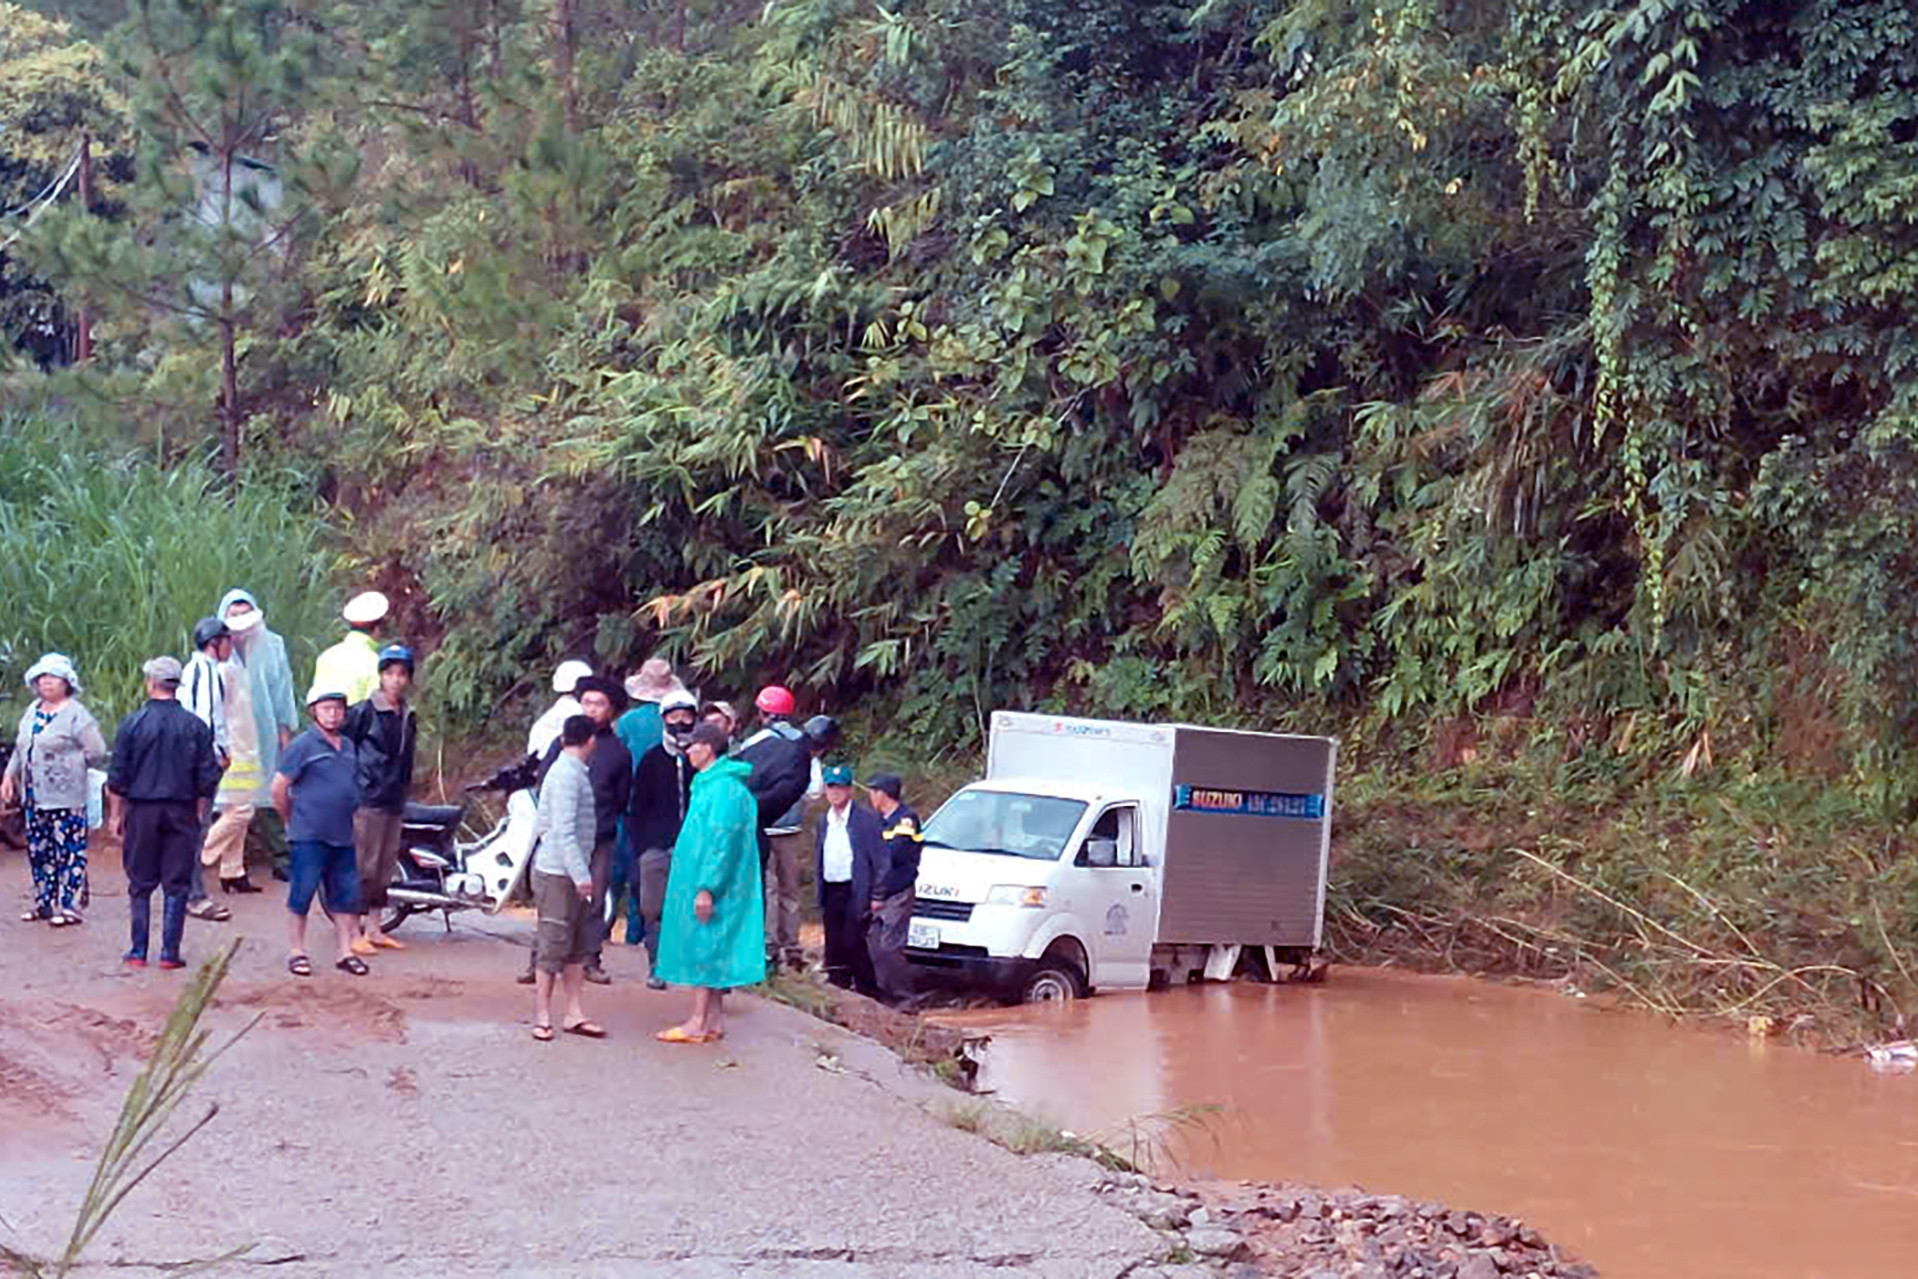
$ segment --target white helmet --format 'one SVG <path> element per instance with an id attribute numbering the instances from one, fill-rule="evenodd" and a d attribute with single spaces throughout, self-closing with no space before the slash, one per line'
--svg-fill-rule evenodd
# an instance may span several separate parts
<path id="1" fill-rule="evenodd" d="M 564 694 L 572 694 L 580 680 L 593 675 L 592 667 L 584 661 L 571 659 L 561 663 L 555 671 L 552 680 L 552 688 L 555 693 Z"/>
<path id="2" fill-rule="evenodd" d="M 349 599 L 342 612 L 343 620 L 352 625 L 373 625 L 386 617 L 390 609 L 389 599 L 380 591 L 365 591 Z"/>

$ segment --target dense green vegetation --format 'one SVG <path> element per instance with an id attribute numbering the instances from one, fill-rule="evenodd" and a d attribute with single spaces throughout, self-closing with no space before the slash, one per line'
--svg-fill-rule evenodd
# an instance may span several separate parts
<path id="1" fill-rule="evenodd" d="M 240 585 L 257 593 L 302 675 L 332 628 L 319 525 L 298 477 L 257 474 L 236 495 L 226 496 L 209 468 L 191 459 L 165 469 L 116 449 L 88 445 L 44 424 L 0 418 L 0 624 L 0 721 L 9 737 L 26 694 L 20 677 L 44 650 L 71 654 L 85 684 L 85 701 L 107 729 L 144 699 L 141 665 L 157 653 L 188 654 L 192 624 L 213 612 L 223 592 Z"/>
<path id="2" fill-rule="evenodd" d="M 53 181 L 83 125 L 109 163 L 91 214 L 66 197 L 0 260 L 0 321 L 45 365 L 15 369 L 5 394 L 176 458 L 214 445 L 244 493 L 257 473 L 307 472 L 337 515 L 351 574 L 405 587 L 442 707 L 467 724 L 557 655 L 590 649 L 620 662 L 661 643 L 728 688 L 775 673 L 936 750 L 965 753 L 997 704 L 1342 727 L 1362 763 L 1403 770 L 1518 757 L 1537 781 L 1569 767 L 1664 804 L 1789 776 L 1838 781 L 1852 822 L 1907 823 L 1918 699 L 1912 512 L 1917 509 L 1918 23 L 1907 0 L 1374 0 L 772 0 L 508 0 L 486 5 L 376 0 L 139 0 L 88 5 L 65 30 L 0 4 L 0 195 L 12 207 Z M 1822 899 L 1817 909 L 1888 974 L 1909 928 Z M 69 326 L 84 307 L 97 344 L 85 368 L 49 361 L 22 308 Z M 1791 876 L 1756 873 L 1736 891 L 1772 914 Z"/>

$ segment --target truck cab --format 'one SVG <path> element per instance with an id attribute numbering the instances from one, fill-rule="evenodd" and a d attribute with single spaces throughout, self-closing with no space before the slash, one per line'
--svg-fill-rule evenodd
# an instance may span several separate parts
<path id="1" fill-rule="evenodd" d="M 915 913 L 910 926 L 908 955 L 926 968 L 956 970 L 977 981 L 1034 1000 L 1081 996 L 1097 989 L 1139 989 L 1148 985 L 1158 899 L 1155 851 L 1147 847 L 1144 797 L 1056 779 L 1011 777 L 973 783 L 955 794 L 925 824 Z"/>

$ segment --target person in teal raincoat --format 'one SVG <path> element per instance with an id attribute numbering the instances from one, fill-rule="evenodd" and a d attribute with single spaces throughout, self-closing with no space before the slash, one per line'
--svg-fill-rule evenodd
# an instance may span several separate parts
<path id="1" fill-rule="evenodd" d="M 724 991 L 763 982 L 766 974 L 762 882 L 757 836 L 758 807 L 745 782 L 750 766 L 726 757 L 727 739 L 723 730 L 710 723 L 698 725 L 684 750 L 698 772 L 692 781 L 690 803 L 674 849 L 662 914 L 656 973 L 667 983 L 695 988 L 692 1015 L 683 1023 L 658 1033 L 657 1038 L 668 1043 L 707 1043 L 725 1037 Z"/>

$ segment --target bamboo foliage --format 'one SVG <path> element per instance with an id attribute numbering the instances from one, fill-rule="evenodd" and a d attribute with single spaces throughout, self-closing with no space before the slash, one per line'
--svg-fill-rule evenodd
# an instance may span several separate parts
<path id="1" fill-rule="evenodd" d="M 876 101 L 853 86 L 822 72 L 816 79 L 804 99 L 819 126 L 831 129 L 853 158 L 853 165 L 886 183 L 919 177 L 925 168 L 929 134 L 924 124 L 903 107 L 884 101 Z"/>

